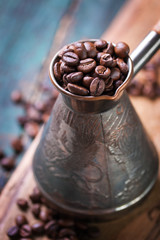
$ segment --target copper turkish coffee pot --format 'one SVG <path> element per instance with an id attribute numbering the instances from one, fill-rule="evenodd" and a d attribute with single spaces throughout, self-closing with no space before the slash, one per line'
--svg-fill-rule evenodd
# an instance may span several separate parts
<path id="1" fill-rule="evenodd" d="M 115 217 L 129 209 L 141 200 L 152 188 L 157 178 L 158 170 L 158 157 L 156 151 L 132 105 L 129 99 L 125 89 L 131 79 L 155 53 L 160 48 L 160 24 L 158 23 L 155 27 L 140 44 L 128 59 L 129 72 L 123 84 L 118 88 L 113 96 L 102 95 L 97 97 L 89 96 L 80 96 L 72 94 L 61 87 L 57 82 L 53 74 L 53 66 L 58 54 L 55 55 L 50 64 L 50 76 L 51 80 L 60 93 L 54 106 L 49 120 L 43 130 L 42 138 L 35 153 L 33 163 L 33 170 L 36 181 L 40 189 L 52 206 L 57 208 L 62 212 L 73 216 L 79 218 L 98 221 L 110 219 Z M 89 40 L 94 42 L 96 40 Z"/>

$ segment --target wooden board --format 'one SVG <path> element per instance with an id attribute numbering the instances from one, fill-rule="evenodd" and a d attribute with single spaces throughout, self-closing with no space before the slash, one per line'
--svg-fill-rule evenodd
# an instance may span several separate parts
<path id="1" fill-rule="evenodd" d="M 159 178 L 150 195 L 142 203 L 129 213 L 117 220 L 104 223 L 98 224 L 101 230 L 101 237 L 97 240 L 159 240 L 160 238 L 160 173 Z M 18 212 L 15 202 L 16 198 L 21 197 L 27 197 L 35 184 L 31 168 L 32 158 L 40 138 L 40 133 L 33 143 L 31 147 L 25 155 L 21 163 L 4 189 L 0 198 L 0 231 L 1 239 L 6 240 L 8 239 L 5 234 L 6 229 L 13 224 L 14 217 Z M 108 40 L 115 36 L 113 40 L 122 39 L 124 31 L 123 30 L 131 31 L 134 36 L 138 38 L 138 41 L 146 35 L 150 28 L 150 23 L 147 27 L 144 23 L 147 23 L 150 16 L 155 6 L 159 6 L 159 0 L 150 1 L 150 8 L 146 7 L 146 0 L 136 1 L 138 0 L 132 0 L 127 3 L 128 7 L 124 7 L 113 23 L 111 29 L 102 36 Z M 144 125 L 156 146 L 160 158 L 160 127 L 159 123 L 160 115 L 160 99 L 153 101 L 140 97 L 136 98 L 131 98 L 132 102 L 136 109 Z M 136 18 L 133 10 L 133 6 L 135 7 L 136 11 L 143 15 L 143 21 L 139 23 L 139 17 Z M 159 13 L 155 8 L 154 15 L 155 19 L 151 18 L 153 25 L 156 21 Z M 127 37 L 122 40 L 127 41 L 133 47 L 134 41 Z M 128 21 L 134 23 L 135 28 L 131 29 L 128 29 Z M 119 24 L 119 33 L 118 37 L 116 36 L 116 26 L 117 21 Z M 121 22 L 123 18 L 127 20 Z M 42 237 L 40 239 L 45 240 Z"/>

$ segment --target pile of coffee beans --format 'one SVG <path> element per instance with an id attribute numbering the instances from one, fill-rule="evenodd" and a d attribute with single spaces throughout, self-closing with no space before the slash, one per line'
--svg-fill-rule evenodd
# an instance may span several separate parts
<path id="1" fill-rule="evenodd" d="M 129 51 L 129 48 L 127 44 L 123 42 L 120 42 L 114 45 L 110 42 L 103 40 L 98 40 L 94 42 L 89 41 L 81 42 L 76 42 L 72 44 L 65 46 L 59 53 L 55 63 L 54 62 L 53 71 L 55 78 L 60 85 L 66 90 L 74 94 L 85 96 L 99 96 L 103 94 L 111 96 L 115 94 L 115 92 L 119 86 L 123 83 L 128 73 L 128 67 L 127 63 Z"/>
<path id="2" fill-rule="evenodd" d="M 21 198 L 17 199 L 17 205 L 23 213 L 15 216 L 15 221 L 14 225 L 9 228 L 7 232 L 9 239 L 24 240 L 30 240 L 37 236 L 46 237 L 45 239 L 63 240 L 94 239 L 98 238 L 100 234 L 99 228 L 95 226 L 90 226 L 86 223 L 82 221 L 75 220 L 61 214 L 56 210 L 49 207 L 45 198 L 41 194 L 38 188 L 36 186 L 30 195 L 28 199 Z M 29 212 L 32 214 L 33 220 L 27 218 Z"/>

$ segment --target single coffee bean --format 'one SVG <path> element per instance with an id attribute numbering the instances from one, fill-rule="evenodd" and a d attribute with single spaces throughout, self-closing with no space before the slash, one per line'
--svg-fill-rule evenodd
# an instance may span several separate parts
<path id="1" fill-rule="evenodd" d="M 32 230 L 33 233 L 37 235 L 40 235 L 44 233 L 44 223 L 40 222 L 36 222 L 38 223 L 35 223 L 31 226 Z"/>
<path id="2" fill-rule="evenodd" d="M 6 158 L 2 158 L 1 161 L 1 165 L 4 169 L 8 171 L 14 168 L 15 166 L 15 161 L 13 157 L 4 157 Z"/>
<path id="3" fill-rule="evenodd" d="M 105 54 L 104 52 L 98 52 L 97 54 L 97 58 L 98 64 L 100 61 L 101 56 Z"/>
<path id="4" fill-rule="evenodd" d="M 31 229 L 30 225 L 26 224 L 21 227 L 19 232 L 20 236 L 26 238 L 31 237 L 32 233 L 32 227 Z"/>
<path id="5" fill-rule="evenodd" d="M 109 76 L 111 72 L 111 70 L 110 69 L 100 65 L 95 68 L 95 72 L 98 76 L 99 77 L 105 79 L 107 79 Z"/>
<path id="6" fill-rule="evenodd" d="M 103 49 L 107 47 L 107 42 L 104 40 L 100 40 L 102 39 L 99 40 L 94 43 L 95 47 L 99 50 Z"/>
<path id="7" fill-rule="evenodd" d="M 64 86 L 67 86 L 68 82 L 67 78 L 67 74 L 64 74 L 63 76 L 63 80 Z"/>
<path id="8" fill-rule="evenodd" d="M 31 209 L 32 212 L 35 217 L 38 218 L 40 213 L 41 208 L 40 204 L 36 203 L 38 204 L 34 204 Z"/>
<path id="9" fill-rule="evenodd" d="M 119 85 L 120 87 L 123 83 L 123 81 L 121 80 L 116 80 L 118 81 L 114 81 L 114 85 L 115 89 L 119 88 Z"/>
<path id="10" fill-rule="evenodd" d="M 51 220 L 52 218 L 52 217 L 49 210 L 47 208 L 43 208 L 43 210 L 42 208 L 39 215 L 39 219 L 43 221 L 43 222 L 47 222 Z"/>
<path id="11" fill-rule="evenodd" d="M 99 96 L 104 92 L 105 88 L 105 82 L 101 79 L 99 79 L 98 77 L 96 78 L 91 82 L 90 87 L 90 94 L 93 96 Z"/>
<path id="12" fill-rule="evenodd" d="M 7 234 L 9 238 L 14 239 L 18 238 L 19 232 L 19 228 L 16 226 L 12 226 L 12 227 L 8 229 Z"/>
<path id="13" fill-rule="evenodd" d="M 28 222 L 25 216 L 23 215 L 18 215 L 15 219 L 16 224 L 19 228 L 20 227 Z"/>
<path id="14" fill-rule="evenodd" d="M 37 187 L 36 186 L 33 190 L 33 192 L 29 195 L 31 196 L 29 196 L 33 204 L 34 203 L 40 203 L 41 201 L 41 195 L 42 197 L 41 193 Z"/>
<path id="15" fill-rule="evenodd" d="M 68 66 L 65 62 L 62 61 L 60 68 L 61 74 L 75 72 L 76 71 L 74 67 L 72 67 Z"/>
<path id="16" fill-rule="evenodd" d="M 110 78 L 106 80 L 105 83 L 105 89 L 110 88 L 113 84 L 113 80 Z"/>
<path id="17" fill-rule="evenodd" d="M 68 86 L 68 89 L 71 93 L 79 95 L 86 96 L 90 93 L 89 92 L 86 88 L 79 86 L 75 84 L 68 83 L 67 88 Z"/>
<path id="18" fill-rule="evenodd" d="M 24 146 L 22 140 L 22 138 L 20 137 L 16 137 L 18 138 L 14 138 L 11 142 L 11 145 L 13 149 L 15 152 L 16 153 L 21 153 L 23 150 Z"/>
<path id="19" fill-rule="evenodd" d="M 23 99 L 21 92 L 17 90 L 14 90 L 11 94 L 11 100 L 15 103 L 22 103 Z"/>
<path id="20" fill-rule="evenodd" d="M 128 93 L 134 96 L 138 96 L 142 94 L 143 84 L 139 81 L 137 79 L 133 79 L 135 80 L 132 80 L 130 84 L 127 88 Z"/>
<path id="21" fill-rule="evenodd" d="M 126 58 L 128 55 L 130 50 L 128 45 L 126 43 L 122 42 L 118 42 L 114 48 L 114 50 L 116 54 L 119 58 Z"/>
<path id="22" fill-rule="evenodd" d="M 22 210 L 26 210 L 28 207 L 28 203 L 26 199 L 22 198 L 18 198 L 17 200 L 17 204 L 20 209 Z"/>
<path id="23" fill-rule="evenodd" d="M 119 68 L 113 68 L 112 67 L 111 72 L 110 78 L 114 81 L 119 79 L 121 75 L 120 72 Z"/>
<path id="24" fill-rule="evenodd" d="M 88 237 L 94 238 L 98 238 L 100 235 L 100 231 L 98 227 L 94 226 L 90 227 L 89 227 L 87 231 L 87 234 L 90 236 Z"/>
<path id="25" fill-rule="evenodd" d="M 58 223 L 61 227 L 72 227 L 76 224 L 75 223 L 73 220 L 69 219 L 60 219 L 59 218 Z"/>
<path id="26" fill-rule="evenodd" d="M 59 53 L 58 55 L 61 59 L 63 55 L 68 52 L 73 52 L 74 50 L 70 48 L 67 47 L 69 46 L 65 46 Z"/>
<path id="27" fill-rule="evenodd" d="M 76 66 L 79 64 L 79 58 L 77 54 L 73 52 L 67 52 L 63 54 L 62 59 L 67 65 L 71 67 Z"/>
<path id="28" fill-rule="evenodd" d="M 56 237 L 57 232 L 58 228 L 58 226 L 56 220 L 52 220 L 48 222 L 45 226 L 45 231 L 47 235 L 47 236 L 52 238 Z"/>
<path id="29" fill-rule="evenodd" d="M 56 62 L 54 65 L 53 70 L 56 80 L 61 81 L 61 72 L 60 67 L 61 63 L 60 62 Z"/>
<path id="30" fill-rule="evenodd" d="M 128 71 L 128 66 L 122 59 L 118 58 L 117 59 L 117 64 L 121 71 L 124 75 L 127 75 Z"/>
<path id="31" fill-rule="evenodd" d="M 69 236 L 67 237 L 74 235 L 72 236 L 76 235 L 75 231 L 69 228 L 62 228 L 59 232 L 58 236 L 61 238 L 65 237 Z"/>
<path id="32" fill-rule="evenodd" d="M 86 58 L 88 59 L 81 60 L 77 68 L 78 70 L 79 71 L 84 73 L 88 73 L 92 71 L 96 66 L 96 61 L 95 60 L 91 58 Z"/>
<path id="33" fill-rule="evenodd" d="M 88 58 L 94 58 L 96 56 L 97 52 L 97 50 L 95 46 L 94 47 L 94 43 L 90 42 L 84 42 L 85 50 L 86 48 Z"/>
<path id="34" fill-rule="evenodd" d="M 68 82 L 73 83 L 78 83 L 82 80 L 83 76 L 83 73 L 81 72 L 73 72 L 75 73 L 71 73 L 66 76 Z"/>
<path id="35" fill-rule="evenodd" d="M 25 129 L 26 133 L 30 136 L 28 137 L 34 138 L 38 133 L 39 129 L 39 125 L 37 123 L 32 121 L 33 122 L 29 122 L 25 124 Z"/>
<path id="36" fill-rule="evenodd" d="M 114 53 L 114 47 L 112 43 L 110 42 L 109 42 L 106 49 L 103 50 L 104 53 L 109 53 L 107 54 L 113 55 Z"/>
<path id="37" fill-rule="evenodd" d="M 74 50 L 77 55 L 78 55 L 79 59 L 81 59 L 82 60 L 87 58 L 87 52 L 85 47 L 83 43 L 80 42 L 76 42 L 74 45 Z"/>
<path id="38" fill-rule="evenodd" d="M 30 121 L 34 121 L 38 123 L 41 123 L 42 119 L 41 118 L 41 113 L 34 108 L 33 106 L 29 106 L 26 111 L 27 115 L 30 120 Z"/>
<path id="39" fill-rule="evenodd" d="M 144 85 L 142 89 L 142 93 L 143 95 L 152 99 L 154 99 L 156 97 L 156 93 L 154 89 L 154 86 L 150 83 L 151 84 Z"/>
<path id="40" fill-rule="evenodd" d="M 91 83 L 92 82 L 94 78 L 90 76 L 87 76 L 87 75 L 83 78 L 82 82 L 83 86 L 89 88 Z"/>
<path id="41" fill-rule="evenodd" d="M 106 67 L 111 67 L 113 63 L 113 59 L 110 54 L 106 53 L 107 54 L 103 54 L 100 59 L 100 64 Z"/>

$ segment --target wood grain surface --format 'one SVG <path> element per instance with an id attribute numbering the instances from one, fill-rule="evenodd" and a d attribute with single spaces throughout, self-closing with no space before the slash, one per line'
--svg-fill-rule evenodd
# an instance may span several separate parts
<path id="1" fill-rule="evenodd" d="M 97 240 L 160 240 L 160 175 L 153 189 L 143 202 L 142 202 L 131 211 L 120 218 L 116 220 L 99 224 L 98 225 L 101 231 L 101 237 Z M 156 9 L 160 7 L 159 0 L 148 1 L 144 0 L 139 1 L 137 0 L 131 0 L 122 9 L 112 24 L 108 31 L 104 33 L 103 38 L 114 41 L 121 40 L 127 41 L 132 50 L 140 42 L 150 29 L 156 22 L 159 16 L 159 11 Z M 16 206 L 15 202 L 17 197 L 27 197 L 32 190 L 35 184 L 31 167 L 33 155 L 40 138 L 41 132 L 38 137 L 34 141 L 29 149 L 26 153 L 22 161 L 4 189 L 0 198 L 0 235 L 3 240 L 7 240 L 8 239 L 5 234 L 6 229 L 13 224 L 14 217 L 19 211 Z M 132 97 L 131 100 L 142 121 L 143 124 L 153 141 L 157 149 L 160 158 L 160 103 L 160 99 L 152 100 L 142 97 Z M 28 215 L 29 218 L 33 221 L 32 217 Z M 152 15 L 150 21 L 147 19 Z M 147 2 L 151 6 L 147 7 Z M 47 238 L 39 237 L 43 240 Z M 132 23 L 133 29 L 129 23 Z M 118 31 L 117 28 L 117 22 L 118 24 Z M 134 13 L 136 8 L 136 14 Z"/>

